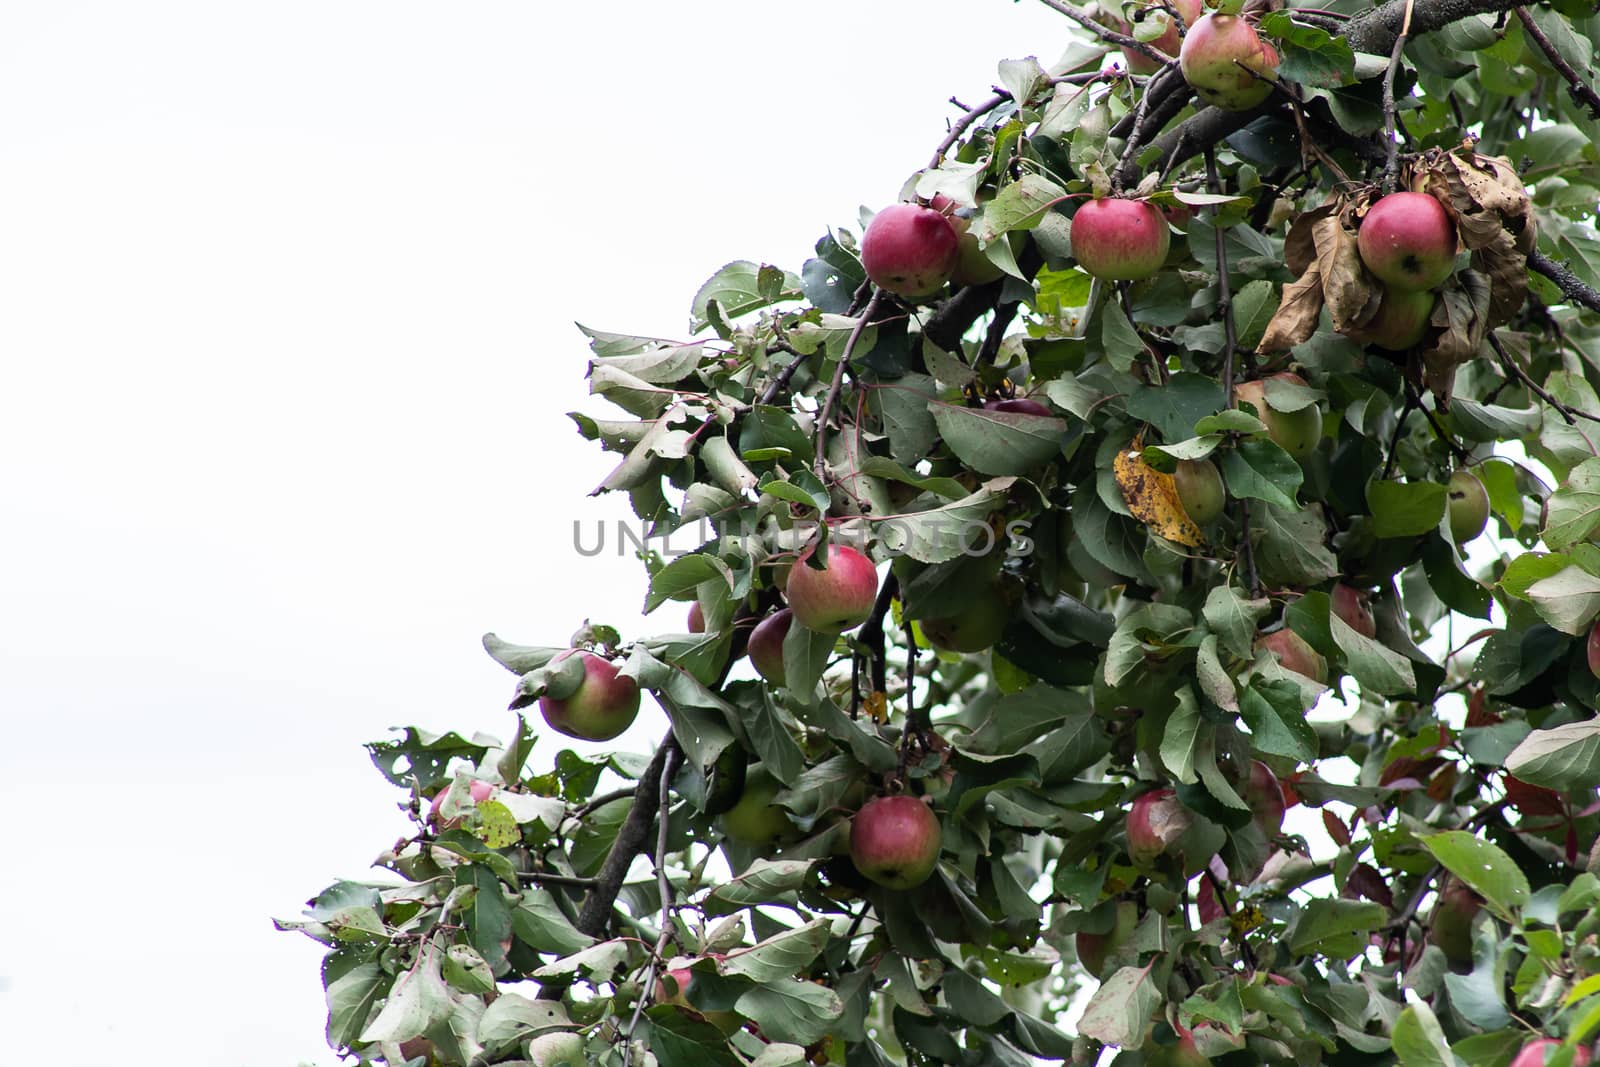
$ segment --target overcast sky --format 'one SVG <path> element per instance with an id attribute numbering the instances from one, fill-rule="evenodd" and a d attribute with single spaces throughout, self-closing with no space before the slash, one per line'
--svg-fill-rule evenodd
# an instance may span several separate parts
<path id="1" fill-rule="evenodd" d="M 571 528 L 624 514 L 584 496 L 610 466 L 563 414 L 605 408 L 585 395 L 585 345 L 572 324 L 681 336 L 694 289 L 727 260 L 750 257 L 797 269 L 822 231 L 890 200 L 944 133 L 949 97 L 983 98 L 1001 58 L 1055 59 L 1066 43 L 1063 20 L 1040 4 L 977 0 L 533 4 L 502 1 L 0 2 L 0 766 L 0 801 L 11 829 L 0 872 L 0 1009 L 8 1060 L 57 1064 L 328 1065 L 316 943 L 270 928 L 334 878 L 357 876 L 406 826 L 360 745 L 400 723 L 508 734 L 510 679 L 478 647 L 485 629 L 525 642 L 560 643 L 588 614 L 640 634 L 641 570 L 634 560 L 576 555 Z M 652 708 L 622 743 L 645 748 L 665 727 Z"/>

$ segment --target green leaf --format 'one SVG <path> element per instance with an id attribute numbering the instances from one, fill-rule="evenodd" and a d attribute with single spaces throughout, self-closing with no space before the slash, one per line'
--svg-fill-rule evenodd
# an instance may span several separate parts
<path id="1" fill-rule="evenodd" d="M 1121 1046 L 1136 1046 L 1142 1041 L 1149 1019 L 1162 1002 L 1162 995 L 1151 976 L 1151 965 L 1141 968 L 1123 967 L 1102 983 L 1085 1006 L 1079 1025 L 1081 1033 L 1105 1044 Z"/>
<path id="2" fill-rule="evenodd" d="M 1169 772 L 1177 781 L 1192 784 L 1198 780 L 1195 769 L 1195 755 L 1201 727 L 1201 719 L 1192 692 L 1185 686 L 1179 693 L 1179 708 L 1168 718 L 1160 749 L 1161 760 Z"/>
<path id="3" fill-rule="evenodd" d="M 1246 600 L 1231 585 L 1216 585 L 1208 592 L 1203 609 L 1203 616 L 1210 629 L 1217 634 L 1229 651 L 1239 658 L 1247 659 L 1253 656 L 1253 644 L 1261 621 L 1271 608 L 1271 602 L 1265 598 Z"/>
<path id="4" fill-rule="evenodd" d="M 1506 768 L 1514 776 L 1532 785 L 1564 791 L 1592 788 L 1600 784 L 1600 719 L 1588 719 L 1551 728 L 1532 731 L 1506 758 Z"/>
<path id="5" fill-rule="evenodd" d="M 1262 535 L 1256 551 L 1256 560 L 1264 580 L 1275 586 L 1303 586 L 1318 585 L 1340 574 L 1336 559 L 1325 543 L 1328 530 L 1319 505 L 1309 504 L 1298 511 L 1288 511 L 1268 505 L 1259 509 L 1252 509 L 1252 517 L 1262 527 Z"/>
<path id="6" fill-rule="evenodd" d="M 726 915 L 748 906 L 780 900 L 783 895 L 796 891 L 805 883 L 817 861 L 811 860 L 774 860 L 758 859 L 740 874 L 718 884 L 706 900 L 704 911 L 709 916 Z"/>
<path id="7" fill-rule="evenodd" d="M 1000 235 L 1010 231 L 1031 229 L 1038 224 L 1045 211 L 1068 194 L 1056 183 L 1038 174 L 1029 172 L 1015 182 L 1001 186 L 994 198 L 985 205 L 981 215 L 971 231 L 983 245 L 987 245 Z"/>
<path id="8" fill-rule="evenodd" d="M 879 522 L 878 532 L 883 544 L 890 552 L 903 554 L 924 563 L 940 563 L 955 559 L 972 550 L 973 546 L 985 544 L 988 534 L 987 515 L 1006 504 L 1008 491 L 1015 479 L 1007 477 L 988 480 L 965 498 L 929 510 L 904 512 Z"/>
<path id="9" fill-rule="evenodd" d="M 782 300 L 797 300 L 801 298 L 800 278 L 782 273 L 776 287 L 768 281 L 764 285 L 763 272 L 770 272 L 773 268 L 742 260 L 726 264 L 700 287 L 692 302 L 693 332 L 699 332 L 709 324 L 709 303 L 715 301 L 724 317 L 730 320 Z"/>
<path id="10" fill-rule="evenodd" d="M 1126 408 L 1128 416 L 1153 424 L 1166 442 L 1177 442 L 1196 435 L 1196 422 L 1222 410 L 1226 404 L 1226 397 L 1217 381 L 1202 375 L 1184 372 L 1173 375 L 1165 385 L 1147 386 L 1138 389 L 1128 398 Z"/>
<path id="11" fill-rule="evenodd" d="M 813 1044 L 834 1031 L 836 1022 L 844 1012 L 843 1002 L 834 990 L 812 982 L 786 976 L 743 993 L 735 1004 L 735 1010 L 758 1024 L 764 1037 L 804 1045 Z"/>
<path id="12" fill-rule="evenodd" d="M 677 1007 L 657 1005 L 647 1013 L 650 1024 L 648 1046 L 658 1067 L 740 1067 L 741 1062 L 730 1049 L 726 1038 L 716 1026 Z"/>
<path id="13" fill-rule="evenodd" d="M 1329 623 L 1333 639 L 1343 654 L 1349 671 L 1362 686 L 1364 690 L 1390 696 L 1414 692 L 1416 684 L 1411 661 L 1379 642 L 1355 631 L 1336 614 L 1330 614 Z"/>
<path id="14" fill-rule="evenodd" d="M 1269 438 L 1258 437 L 1241 439 L 1236 448 L 1223 454 L 1222 471 L 1230 496 L 1260 499 L 1288 511 L 1296 511 L 1299 506 L 1295 498 L 1303 479 L 1303 471 L 1296 460 Z"/>
<path id="15" fill-rule="evenodd" d="M 1146 346 L 1120 306 L 1112 302 L 1107 302 L 1100 312 L 1101 342 L 1111 365 L 1119 371 L 1126 372 L 1146 353 Z"/>
<path id="16" fill-rule="evenodd" d="M 1026 473 L 1059 454 L 1061 440 L 1068 427 L 1064 419 L 1023 413 L 1001 412 L 936 402 L 928 406 L 945 442 L 963 463 L 983 473 L 993 475 L 1018 475 Z"/>
<path id="17" fill-rule="evenodd" d="M 817 958 L 830 937 L 830 921 L 822 917 L 800 927 L 784 931 L 749 948 L 729 955 L 720 963 L 719 970 L 722 974 L 746 977 L 762 985 L 788 978 L 806 968 Z"/>
<path id="18" fill-rule="evenodd" d="M 595 939 L 578 930 L 567 917 L 549 891 L 534 886 L 523 889 L 516 907 L 511 913 L 512 929 L 517 938 L 538 952 L 568 956 L 592 945 Z"/>
<path id="19" fill-rule="evenodd" d="M 1600 527 L 1600 459 L 1589 459 L 1572 468 L 1563 484 L 1549 498 L 1542 533 L 1545 544 L 1554 551 L 1562 552 L 1582 542 L 1589 541 Z"/>
<path id="20" fill-rule="evenodd" d="M 429 944 L 422 949 L 423 957 L 421 964 L 402 973 L 395 982 L 379 1015 L 366 1026 L 359 1039 L 364 1042 L 405 1041 L 418 1036 L 435 1023 L 447 1018 L 451 1009 L 451 999 L 440 972 L 440 953 Z"/>
<path id="21" fill-rule="evenodd" d="M 1292 683 L 1256 679 L 1241 693 L 1239 700 L 1241 717 L 1251 732 L 1252 748 L 1261 753 L 1288 757 L 1299 762 L 1310 763 L 1317 759 L 1318 743 L 1315 731 L 1305 718 L 1298 690 Z"/>
<path id="22" fill-rule="evenodd" d="M 1366 487 L 1366 498 L 1373 521 L 1373 534 L 1382 539 L 1421 535 L 1436 529 L 1444 515 L 1448 501 L 1448 487 L 1435 483 L 1404 483 L 1389 481 L 1373 481 Z"/>
<path id="23" fill-rule="evenodd" d="M 1339 899 L 1314 899 L 1307 903 L 1293 929 L 1288 949 L 1295 955 L 1325 955 L 1331 957 L 1348 958 L 1361 952 L 1366 945 L 1371 932 L 1388 920 L 1388 910 L 1376 903 Z"/>
<path id="24" fill-rule="evenodd" d="M 1567 634 L 1578 636 L 1586 635 L 1590 624 L 1600 615 L 1600 579 L 1577 566 L 1568 566 L 1555 574 L 1532 583 L 1527 590 L 1527 596 L 1542 619 L 1553 628 Z"/>
<path id="25" fill-rule="evenodd" d="M 1421 844 L 1431 852 L 1440 864 L 1482 896 L 1491 909 L 1507 920 L 1514 919 L 1515 911 L 1528 901 L 1530 893 L 1529 882 L 1513 859 L 1496 845 L 1464 831 L 1448 831 L 1419 837 Z"/>
<path id="26" fill-rule="evenodd" d="M 730 592 L 734 584 L 732 573 L 726 563 L 716 557 L 703 553 L 690 553 L 676 558 L 652 576 L 644 610 L 648 614 L 667 600 L 685 598 L 694 594 L 701 583 L 720 580 Z"/>
<path id="27" fill-rule="evenodd" d="M 1391 1038 L 1395 1055 L 1404 1067 L 1457 1067 L 1438 1020 L 1426 1003 L 1418 1001 L 1407 1006 L 1394 1023 Z"/>
<path id="28" fill-rule="evenodd" d="M 540 1033 L 571 1028 L 573 1024 L 560 1001 L 543 1000 L 535 1001 L 513 992 L 503 992 L 485 1010 L 479 1021 L 477 1039 L 486 1046 L 493 1048 L 505 1048 Z"/>

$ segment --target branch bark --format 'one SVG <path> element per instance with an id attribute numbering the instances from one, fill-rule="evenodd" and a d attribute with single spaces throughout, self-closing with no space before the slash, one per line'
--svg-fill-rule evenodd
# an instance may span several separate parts
<path id="1" fill-rule="evenodd" d="M 1528 36 L 1533 39 L 1553 66 L 1568 82 L 1570 94 L 1579 105 L 1588 109 L 1592 117 L 1600 118 L 1600 95 L 1580 77 L 1576 71 L 1565 59 L 1549 38 L 1537 24 L 1524 7 L 1516 7 L 1514 11 Z"/>
<path id="2" fill-rule="evenodd" d="M 1529 268 L 1548 278 L 1557 285 L 1571 302 L 1596 311 L 1600 311 L 1600 293 L 1586 284 L 1573 272 L 1565 266 L 1552 260 L 1541 252 L 1535 250 L 1529 254 L 1527 261 Z"/>
<path id="3" fill-rule="evenodd" d="M 1071 19 L 1100 38 L 1112 44 L 1138 52 L 1159 64 L 1165 64 L 1172 58 L 1161 53 L 1152 46 L 1097 22 L 1062 0 L 1040 0 L 1047 6 Z"/>

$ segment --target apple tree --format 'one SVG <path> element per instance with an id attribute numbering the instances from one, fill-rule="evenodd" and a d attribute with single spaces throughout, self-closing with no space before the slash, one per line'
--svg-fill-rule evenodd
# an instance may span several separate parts
<path id="1" fill-rule="evenodd" d="M 1600 1024 L 1600 719 L 1600 234 L 1600 103 L 1593 72 L 1600 20 L 1589 0 L 1322 0 L 1327 6 L 1043 0 L 1063 16 L 1063 57 L 1003 61 L 993 92 L 955 114 L 894 202 L 827 229 L 799 269 L 730 262 L 692 295 L 690 333 L 673 341 L 588 330 L 591 390 L 609 412 L 574 415 L 579 432 L 618 460 L 597 492 L 626 494 L 644 533 L 645 603 L 660 633 L 555 617 L 531 645 L 485 637 L 488 653 L 514 677 L 510 737 L 409 728 L 369 749 L 411 817 L 409 833 L 380 856 L 383 878 L 330 885 L 289 928 L 323 941 L 329 1042 L 359 1064 L 886 1065 L 1385 1063 L 1422 1067 L 1584 1064 Z M 643 707 L 668 726 L 654 752 L 583 750 L 624 731 Z"/>

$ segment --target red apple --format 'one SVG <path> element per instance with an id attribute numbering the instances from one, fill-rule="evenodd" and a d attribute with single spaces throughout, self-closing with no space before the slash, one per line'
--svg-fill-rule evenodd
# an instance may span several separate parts
<path id="1" fill-rule="evenodd" d="M 868 556 L 851 547 L 829 543 L 826 569 L 817 569 L 808 562 L 814 551 L 810 548 L 801 554 L 790 574 L 787 586 L 788 603 L 795 619 L 808 629 L 821 633 L 839 633 L 859 625 L 871 615 L 878 592 L 877 569 Z"/>
<path id="2" fill-rule="evenodd" d="M 1134 801 L 1126 822 L 1126 833 L 1129 856 L 1137 866 L 1148 867 L 1176 841 L 1189 827 L 1192 821 L 1189 812 L 1177 799 L 1173 789 L 1163 788 L 1142 794 Z"/>
<path id="3" fill-rule="evenodd" d="M 1529 1042 L 1522 1047 L 1512 1061 L 1510 1067 L 1542 1067 L 1546 1062 L 1562 1045 L 1561 1040 L 1550 1038 L 1540 1038 Z M 1591 1053 L 1588 1045 L 1580 1044 L 1574 1047 L 1572 1062 L 1573 1067 L 1588 1067 L 1591 1061 Z"/>
<path id="4" fill-rule="evenodd" d="M 985 410 L 1003 413 L 1021 414 L 1045 417 L 1054 417 L 1054 412 L 1040 401 L 1025 397 L 992 399 L 984 403 Z"/>
<path id="5" fill-rule="evenodd" d="M 1454 539 L 1458 545 L 1472 540 L 1482 534 L 1486 526 L 1490 511 L 1490 504 L 1486 489 L 1476 475 L 1467 470 L 1457 470 L 1452 474 L 1448 484 L 1448 505 L 1449 523 Z"/>
<path id="6" fill-rule="evenodd" d="M 428 821 L 440 832 L 460 827 L 464 821 L 463 815 L 448 819 L 442 819 L 442 808 L 451 787 L 447 786 L 434 796 L 429 808 Z M 469 794 L 474 805 L 487 799 L 494 793 L 495 788 L 491 783 L 475 780 L 469 783 Z"/>
<path id="7" fill-rule="evenodd" d="M 891 889 L 910 889 L 926 881 L 935 868 L 942 843 L 942 833 L 939 821 L 928 805 L 918 798 L 906 795 L 873 798 L 854 815 L 850 833 L 850 856 L 857 870 L 868 879 Z"/>
<path id="8" fill-rule="evenodd" d="M 1369 594 L 1339 582 L 1334 587 L 1331 594 L 1332 612 L 1353 630 L 1367 638 L 1374 638 L 1376 633 L 1375 620 L 1367 602 Z"/>
<path id="9" fill-rule="evenodd" d="M 1361 337 L 1369 339 L 1369 343 L 1390 351 L 1405 351 L 1418 345 L 1427 336 L 1431 314 L 1437 298 L 1433 292 L 1426 290 L 1407 290 L 1392 286 L 1385 286 L 1379 307 L 1374 317 L 1361 328 Z"/>
<path id="10" fill-rule="evenodd" d="M 1253 25 L 1240 16 L 1211 13 L 1200 17 L 1188 30 L 1179 52 L 1180 68 L 1185 79 L 1203 101 L 1224 110 L 1241 111 L 1255 107 L 1270 95 L 1280 59 L 1274 47 L 1261 39 Z"/>
<path id="11" fill-rule="evenodd" d="M 399 1043 L 398 1048 L 402 1058 L 402 1062 L 408 1062 L 419 1057 L 425 1059 L 430 1066 L 434 1063 L 433 1054 L 435 1050 L 435 1045 L 430 1039 L 418 1036 Z"/>
<path id="12" fill-rule="evenodd" d="M 1597 622 L 1588 637 L 1586 651 L 1588 665 L 1591 671 L 1596 677 L 1600 679 L 1600 622 Z"/>
<path id="13" fill-rule="evenodd" d="M 1254 821 L 1269 842 L 1281 832 L 1286 808 L 1280 782 L 1272 770 L 1262 761 L 1252 760 L 1249 778 L 1244 784 L 1241 796 L 1251 808 Z"/>
<path id="14" fill-rule="evenodd" d="M 1370 207 L 1361 222 L 1358 234 L 1358 252 L 1368 271 L 1390 285 L 1405 290 L 1430 290 L 1441 284 L 1453 271 L 1457 245 L 1457 234 L 1449 215 L 1438 199 L 1423 193 L 1401 191 L 1382 197 Z"/>
<path id="15" fill-rule="evenodd" d="M 705 633 L 705 621 L 703 611 L 699 602 L 695 601 L 691 604 L 687 618 L 688 632 L 696 634 Z"/>
<path id="16" fill-rule="evenodd" d="M 1257 649 L 1265 649 L 1271 652 L 1285 669 L 1302 675 L 1318 682 L 1327 682 L 1327 665 L 1323 657 L 1295 632 L 1287 627 L 1258 637 L 1255 643 Z"/>
<path id="17" fill-rule="evenodd" d="M 1266 379 L 1242 382 L 1234 389 L 1238 402 L 1247 402 L 1254 406 L 1258 417 L 1267 427 L 1270 438 L 1293 457 L 1302 459 L 1315 449 L 1322 437 L 1322 418 L 1320 410 L 1315 403 L 1293 412 L 1281 411 L 1271 406 L 1266 399 Z M 1307 384 L 1303 378 L 1291 372 L 1282 372 L 1269 377 L 1302 386 Z"/>
<path id="18" fill-rule="evenodd" d="M 869 279 L 881 289 L 906 298 L 919 299 L 936 293 L 949 279 L 959 260 L 959 237 L 949 220 L 937 210 L 903 202 L 886 207 L 876 215 L 866 229 L 861 242 L 861 260 Z"/>
<path id="19" fill-rule="evenodd" d="M 1482 899 L 1463 883 L 1452 877 L 1442 887 L 1431 914 L 1428 937 L 1430 942 L 1438 946 L 1452 963 L 1469 965 L 1472 961 L 1472 922 L 1482 906 Z"/>
<path id="20" fill-rule="evenodd" d="M 989 585 L 965 604 L 960 613 L 950 616 L 920 620 L 920 628 L 930 644 L 936 649 L 961 653 L 977 653 L 992 647 L 1000 638 L 1010 619 L 1010 609 L 1005 597 L 998 585 Z"/>
<path id="21" fill-rule="evenodd" d="M 1071 240 L 1073 255 L 1087 273 L 1103 280 L 1136 280 L 1151 276 L 1163 266 L 1170 247 L 1170 231 L 1163 213 L 1148 201 L 1117 198 L 1105 198 L 1086 202 L 1079 207 L 1071 222 Z"/>
<path id="22" fill-rule="evenodd" d="M 1173 475 L 1176 492 L 1185 513 L 1198 525 L 1206 525 L 1216 520 L 1222 513 L 1226 500 L 1226 492 L 1220 475 L 1214 463 L 1208 459 L 1179 461 Z"/>
<path id="23" fill-rule="evenodd" d="M 540 698 L 541 713 L 551 728 L 570 737 L 595 741 L 609 740 L 621 734 L 633 723 L 640 706 L 640 693 L 635 679 L 621 674 L 614 664 L 588 651 L 567 650 L 558 654 L 553 662 L 559 662 L 575 654 L 581 657 L 586 672 L 576 691 L 565 698 L 557 699 L 547 695 Z"/>
<path id="24" fill-rule="evenodd" d="M 783 608 L 762 619 L 752 630 L 747 645 L 747 654 L 753 666 L 768 681 L 780 686 L 787 684 L 783 652 L 783 644 L 793 620 L 793 613 L 789 608 Z"/>
<path id="25" fill-rule="evenodd" d="M 1178 25 L 1170 13 L 1160 3 L 1150 3 L 1144 6 L 1143 15 L 1145 19 L 1166 19 L 1166 29 L 1159 37 L 1147 43 L 1168 56 L 1176 56 L 1180 50 L 1182 39 Z M 1130 71 L 1140 74 L 1152 74 L 1160 69 L 1160 64 L 1142 53 L 1124 46 L 1122 51 Z M 1202 0 L 1174 0 L 1173 5 L 1177 10 L 1185 28 L 1194 24 L 1203 14 Z"/>

